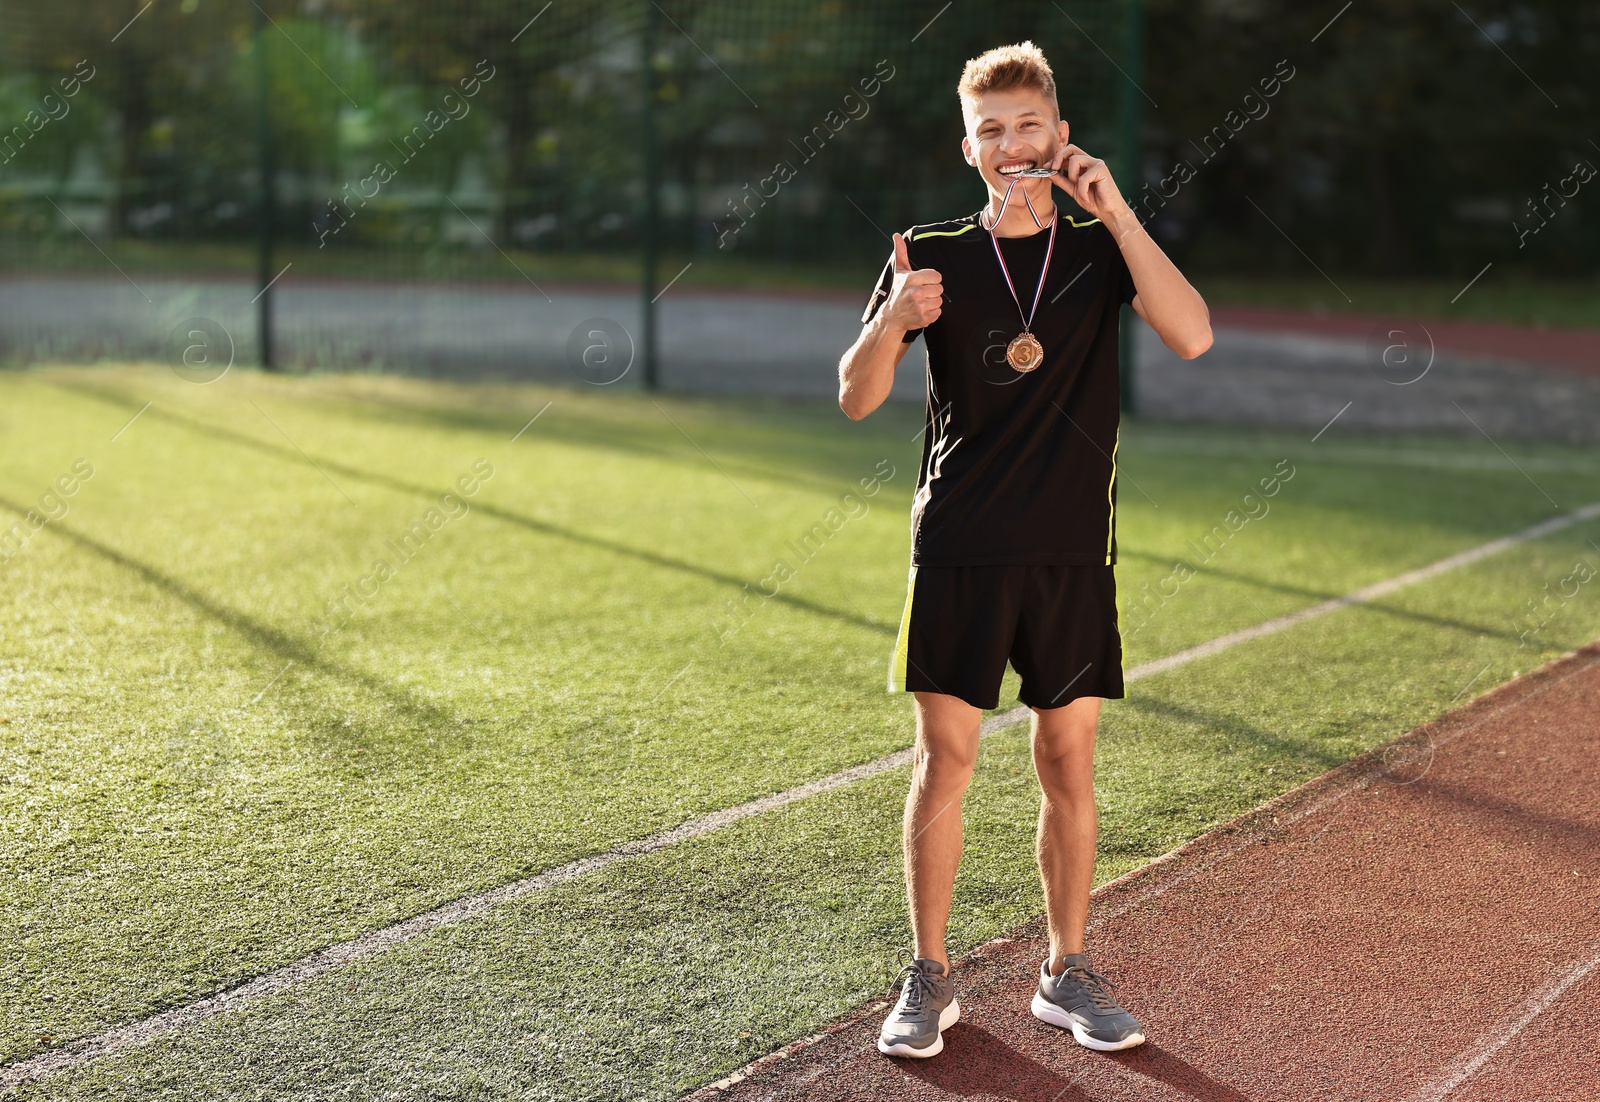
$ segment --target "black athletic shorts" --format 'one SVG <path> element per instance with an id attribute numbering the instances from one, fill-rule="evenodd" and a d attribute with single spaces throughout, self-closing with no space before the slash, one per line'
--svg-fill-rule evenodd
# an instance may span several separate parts
<path id="1" fill-rule="evenodd" d="M 1019 699 L 1031 708 L 1059 708 L 1080 697 L 1122 698 L 1124 693 L 1121 646 L 1113 566 L 1048 566 L 912 566 L 908 594 L 889 674 L 889 691 L 932 692 L 955 696 L 980 709 L 996 709 L 1007 660 L 1022 678 Z"/>

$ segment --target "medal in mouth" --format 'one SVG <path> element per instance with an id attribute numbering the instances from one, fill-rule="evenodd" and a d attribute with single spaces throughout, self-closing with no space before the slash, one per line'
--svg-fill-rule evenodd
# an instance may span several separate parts
<path id="1" fill-rule="evenodd" d="M 1049 178 L 1059 174 L 1059 170 L 1050 168 L 1046 166 L 1024 166 L 1018 169 L 1006 170 L 996 170 L 1003 176 L 1010 178 L 1020 177 L 1037 178 Z"/>
<path id="2" fill-rule="evenodd" d="M 1040 165 L 1035 162 L 1029 161 L 1014 165 L 1010 165 L 994 170 L 1007 181 L 1007 188 L 1000 204 L 1001 214 L 1009 207 L 1011 194 L 1023 178 L 1051 178 L 1059 174 L 1059 170 Z M 1025 204 L 1036 226 L 1040 229 L 1045 229 L 1045 224 L 1034 209 L 1029 193 L 1029 189 L 1024 188 L 1022 193 Z M 995 221 L 997 225 L 1001 215 L 995 215 Z M 1050 224 L 1054 224 L 1053 217 Z"/>

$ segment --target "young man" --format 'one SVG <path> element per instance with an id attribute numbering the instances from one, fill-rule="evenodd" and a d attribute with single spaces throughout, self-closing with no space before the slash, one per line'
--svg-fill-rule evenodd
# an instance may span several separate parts
<path id="1" fill-rule="evenodd" d="M 890 1055 L 928 1057 L 943 1050 L 941 1032 L 960 1016 L 943 940 L 962 842 L 961 801 L 976 761 L 982 710 L 995 708 L 1006 661 L 1021 674 L 1020 700 L 1032 709 L 1032 755 L 1043 793 L 1036 845 L 1050 936 L 1032 1012 L 1092 1049 L 1111 1051 L 1142 1043 L 1142 1026 L 1117 1002 L 1083 950 L 1096 847 L 1093 742 L 1101 699 L 1124 696 L 1114 580 L 1119 309 L 1126 302 L 1178 355 L 1193 359 L 1211 345 L 1209 313 L 1202 299 L 1141 227 L 1103 163 L 1070 143 L 1049 64 L 1032 42 L 994 49 L 968 62 L 957 88 L 967 127 L 961 152 L 987 186 L 988 202 L 980 212 L 894 234 L 894 250 L 864 315 L 862 334 L 840 362 L 840 406 L 854 420 L 867 416 L 887 398 L 898 363 L 919 332 L 926 342 L 928 398 L 922 462 L 912 513 L 912 555 L 907 599 L 889 674 L 890 690 L 915 693 L 916 743 L 903 829 L 905 872 L 914 945 L 898 1003 L 884 1025 L 877 1047 Z M 1060 188 L 1091 217 L 1082 221 L 1056 213 L 1052 188 Z M 1046 178 L 1016 177 L 1016 171 L 1045 167 L 1056 171 Z"/>

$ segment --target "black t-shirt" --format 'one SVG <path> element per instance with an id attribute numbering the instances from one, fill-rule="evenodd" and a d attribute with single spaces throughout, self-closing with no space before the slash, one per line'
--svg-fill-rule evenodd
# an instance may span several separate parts
<path id="1" fill-rule="evenodd" d="M 931 566 L 1024 564 L 1107 565 L 1115 563 L 1116 455 L 1119 425 L 1119 307 L 1135 297 L 1133 280 L 1113 235 L 1100 220 L 1077 221 L 1058 211 L 1055 247 L 1031 331 L 1043 345 L 1043 362 L 1032 373 L 1016 373 L 1005 360 L 1005 347 L 1022 330 L 1045 259 L 1050 230 L 998 241 L 1023 308 L 1020 313 L 997 262 L 991 236 L 974 214 L 943 223 L 916 226 L 904 233 L 911 265 L 941 272 L 944 295 L 942 314 L 932 325 L 906 334 L 906 343 L 923 333 L 927 350 L 927 426 L 912 518 L 912 563 Z M 892 253 L 862 320 L 868 322 L 885 302 L 894 277 Z"/>

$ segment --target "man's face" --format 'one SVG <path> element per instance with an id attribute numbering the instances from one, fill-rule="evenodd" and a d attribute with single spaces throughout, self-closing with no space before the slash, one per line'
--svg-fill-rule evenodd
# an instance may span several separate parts
<path id="1" fill-rule="evenodd" d="M 966 112 L 967 134 L 961 144 L 967 164 L 977 167 L 992 196 L 1003 196 L 1012 179 L 1004 170 L 1020 167 L 1039 167 L 1045 165 L 1068 140 L 1068 123 L 1056 119 L 1054 107 L 1038 92 L 1028 88 L 983 94 Z M 1019 190 L 1032 188 L 1035 196 L 1051 187 L 1051 181 L 1043 178 L 1025 178 L 1017 186 Z"/>

